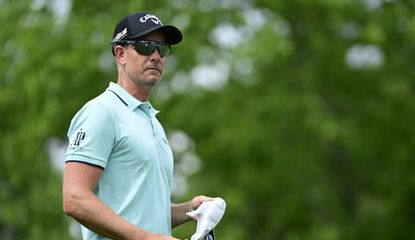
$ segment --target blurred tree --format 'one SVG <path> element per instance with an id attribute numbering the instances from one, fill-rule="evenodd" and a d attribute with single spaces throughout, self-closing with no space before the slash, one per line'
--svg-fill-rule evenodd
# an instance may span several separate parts
<path id="1" fill-rule="evenodd" d="M 194 150 L 202 162 L 201 172 L 189 176 L 188 193 L 174 198 L 180 201 L 200 193 L 223 197 L 228 203 L 227 212 L 216 230 L 219 239 L 411 239 L 415 237 L 412 227 L 415 220 L 411 203 L 415 195 L 414 166 L 411 162 L 415 147 L 414 128 L 415 113 L 412 109 L 415 103 L 414 86 L 415 19 L 413 2 L 400 0 L 378 1 L 328 1 L 324 0 L 256 1 L 127 1 L 122 4 L 112 1 L 87 2 L 78 0 L 59 0 L 0 1 L 0 19 L 2 23 L 0 62 L 0 228 L 0 239 L 70 239 L 69 218 L 63 215 L 61 207 L 61 177 L 59 171 L 52 167 L 46 144 L 53 137 L 64 139 L 70 119 L 84 103 L 101 92 L 117 76 L 109 46 L 114 24 L 127 13 L 146 8 L 183 30 L 185 40 L 172 50 L 164 79 L 156 89 L 152 100 L 168 133 L 182 130 L 195 142 Z M 188 224 L 175 230 L 174 235 L 180 238 L 189 238 L 196 224 Z M 187 163 L 177 153 L 177 164 Z"/>

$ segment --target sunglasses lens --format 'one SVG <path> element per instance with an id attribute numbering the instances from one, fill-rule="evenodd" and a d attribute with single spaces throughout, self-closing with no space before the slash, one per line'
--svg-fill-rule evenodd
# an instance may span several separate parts
<path id="1" fill-rule="evenodd" d="M 149 56 L 150 55 L 152 54 L 155 49 L 156 48 L 157 48 L 161 57 L 164 57 L 168 55 L 170 49 L 168 45 L 163 43 L 148 41 L 140 41 L 135 44 L 135 48 L 138 53 Z"/>
<path id="2" fill-rule="evenodd" d="M 159 45 L 158 48 L 160 56 L 163 57 L 167 56 L 169 53 L 170 48 L 169 47 L 168 45 L 162 44 L 163 45 Z"/>
<path id="3" fill-rule="evenodd" d="M 154 47 L 151 47 L 149 44 L 145 43 L 139 42 L 135 44 L 135 48 L 138 53 L 145 55 L 152 55 L 150 54 L 154 51 Z"/>

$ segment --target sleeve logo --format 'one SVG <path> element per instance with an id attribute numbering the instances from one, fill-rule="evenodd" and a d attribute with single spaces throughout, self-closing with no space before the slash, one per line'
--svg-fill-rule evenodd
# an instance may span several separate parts
<path id="1" fill-rule="evenodd" d="M 80 130 L 77 134 L 75 139 L 72 144 L 74 146 L 79 146 L 81 141 L 85 139 L 85 137 L 86 133 L 81 130 L 83 129 L 80 129 Z"/>

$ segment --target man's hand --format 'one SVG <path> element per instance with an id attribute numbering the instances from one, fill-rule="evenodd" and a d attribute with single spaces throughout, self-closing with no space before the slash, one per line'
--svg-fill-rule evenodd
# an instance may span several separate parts
<path id="1" fill-rule="evenodd" d="M 189 221 L 194 220 L 185 213 L 190 212 L 195 210 L 204 202 L 209 201 L 213 201 L 214 199 L 215 198 L 204 196 L 205 195 L 200 195 L 195 197 L 191 200 L 184 203 L 178 203 L 180 204 L 172 203 L 172 226 L 173 228 L 179 225 Z"/>
<path id="2" fill-rule="evenodd" d="M 189 211 L 192 211 L 197 209 L 202 203 L 206 201 L 210 201 L 214 200 L 214 198 L 205 196 L 203 195 L 199 195 L 201 196 L 197 196 L 192 199 L 189 205 L 190 206 Z"/>

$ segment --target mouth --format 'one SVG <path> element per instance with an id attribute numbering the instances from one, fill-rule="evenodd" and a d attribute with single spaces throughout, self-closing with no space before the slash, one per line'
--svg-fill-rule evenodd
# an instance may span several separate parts
<path id="1" fill-rule="evenodd" d="M 150 67 L 145 69 L 151 71 L 156 71 L 161 74 L 162 73 L 161 69 L 154 67 Z"/>

